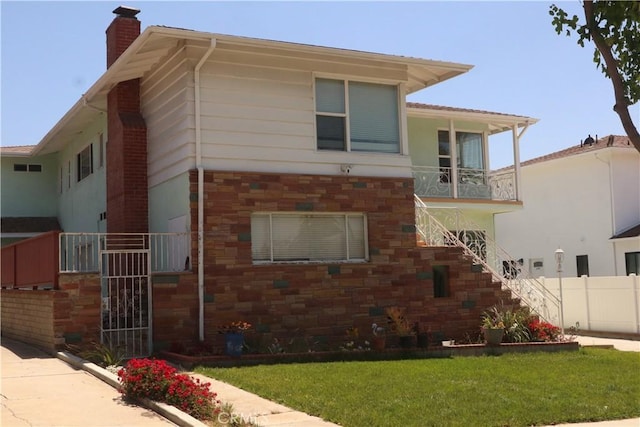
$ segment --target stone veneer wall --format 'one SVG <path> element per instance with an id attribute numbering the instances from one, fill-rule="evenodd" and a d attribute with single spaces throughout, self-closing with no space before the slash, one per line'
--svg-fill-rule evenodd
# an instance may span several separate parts
<path id="1" fill-rule="evenodd" d="M 491 305 L 509 297 L 488 275 L 472 265 L 457 248 L 425 248 L 416 246 L 413 180 L 402 178 L 378 178 L 205 171 L 205 205 L 205 325 L 206 341 L 216 341 L 217 326 L 237 319 L 252 323 L 258 332 L 268 332 L 274 336 L 283 338 L 292 333 L 335 343 L 342 340 L 348 327 L 357 327 L 366 334 L 373 323 L 386 324 L 384 307 L 394 305 L 407 307 L 408 315 L 436 334 L 449 338 L 462 338 L 465 334 L 479 329 L 481 312 Z M 362 212 L 367 214 L 370 261 L 362 263 L 325 263 L 252 265 L 250 214 L 261 211 L 302 212 Z M 433 298 L 433 265 L 449 266 L 450 297 Z M 197 224 L 197 172 L 191 171 L 190 178 L 192 224 Z M 192 259 L 197 259 L 197 237 L 194 233 Z"/>

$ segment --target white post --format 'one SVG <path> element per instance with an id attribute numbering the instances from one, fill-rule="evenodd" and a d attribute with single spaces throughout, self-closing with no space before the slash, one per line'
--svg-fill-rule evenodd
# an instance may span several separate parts
<path id="1" fill-rule="evenodd" d="M 587 274 L 582 276 L 584 283 L 585 298 L 586 310 L 586 315 L 587 317 L 586 321 L 587 326 L 587 330 L 591 330 L 590 310 L 589 297 L 588 278 Z"/>
<path id="2" fill-rule="evenodd" d="M 452 119 L 449 122 L 449 144 L 451 168 L 451 181 L 450 185 L 452 185 L 452 198 L 458 198 L 458 177 L 457 156 L 456 135 L 454 123 Z"/>
<path id="3" fill-rule="evenodd" d="M 512 127 L 513 148 L 514 162 L 515 184 L 515 201 L 522 201 L 521 177 L 520 158 L 518 129 L 517 124 Z"/>
<path id="4" fill-rule="evenodd" d="M 640 312 L 639 308 L 638 287 L 638 276 L 632 273 L 628 276 L 631 278 L 631 283 L 633 291 L 634 303 L 635 312 L 636 328 L 636 333 L 640 333 Z"/>
<path id="5" fill-rule="evenodd" d="M 562 265 L 564 258 L 564 251 L 559 248 L 554 253 L 557 265 L 557 270 L 559 282 L 559 288 L 560 310 L 560 322 L 561 334 L 564 338 L 564 318 L 563 313 L 564 309 L 563 305 L 562 282 Z"/>

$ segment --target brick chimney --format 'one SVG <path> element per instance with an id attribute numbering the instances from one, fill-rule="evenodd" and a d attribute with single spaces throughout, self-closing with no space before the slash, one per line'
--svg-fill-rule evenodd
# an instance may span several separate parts
<path id="1" fill-rule="evenodd" d="M 109 92 L 107 100 L 108 139 L 106 150 L 107 160 L 106 178 L 107 182 L 107 233 L 148 233 L 148 188 L 147 165 L 147 131 L 145 122 L 140 110 L 140 78 L 121 82 Z M 106 31 L 107 47 L 107 68 L 109 68 L 140 34 L 140 22 L 135 16 L 139 13 L 138 9 L 121 6 L 112 12 L 117 15 Z"/>

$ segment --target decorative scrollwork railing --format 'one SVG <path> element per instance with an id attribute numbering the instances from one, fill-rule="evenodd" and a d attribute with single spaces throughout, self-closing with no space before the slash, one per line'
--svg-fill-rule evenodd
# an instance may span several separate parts
<path id="1" fill-rule="evenodd" d="M 482 227 L 465 217 L 458 208 L 428 208 L 419 197 L 415 195 L 416 217 L 416 229 L 420 236 L 428 246 L 457 246 L 463 249 L 464 253 L 493 275 L 493 279 L 501 283 L 504 288 L 509 290 L 535 313 L 545 320 L 559 326 L 560 320 L 560 300 L 541 283 L 530 274 L 523 264 L 522 260 L 515 260 L 491 238 L 484 231 Z"/>
<path id="2" fill-rule="evenodd" d="M 455 171 L 457 175 L 457 198 L 501 200 L 516 200 L 515 187 L 515 173 L 511 170 L 494 174 L 482 169 L 458 168 Z M 453 167 L 412 166 L 412 173 L 414 180 L 415 194 L 422 197 L 437 197 L 450 198 L 454 196 Z"/>

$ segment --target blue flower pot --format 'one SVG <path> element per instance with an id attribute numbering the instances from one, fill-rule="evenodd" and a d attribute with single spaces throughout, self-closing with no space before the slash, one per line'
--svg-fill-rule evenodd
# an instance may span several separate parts
<path id="1" fill-rule="evenodd" d="M 241 356 L 244 342 L 243 334 L 239 333 L 225 333 L 225 351 L 227 355 L 232 356 Z"/>

